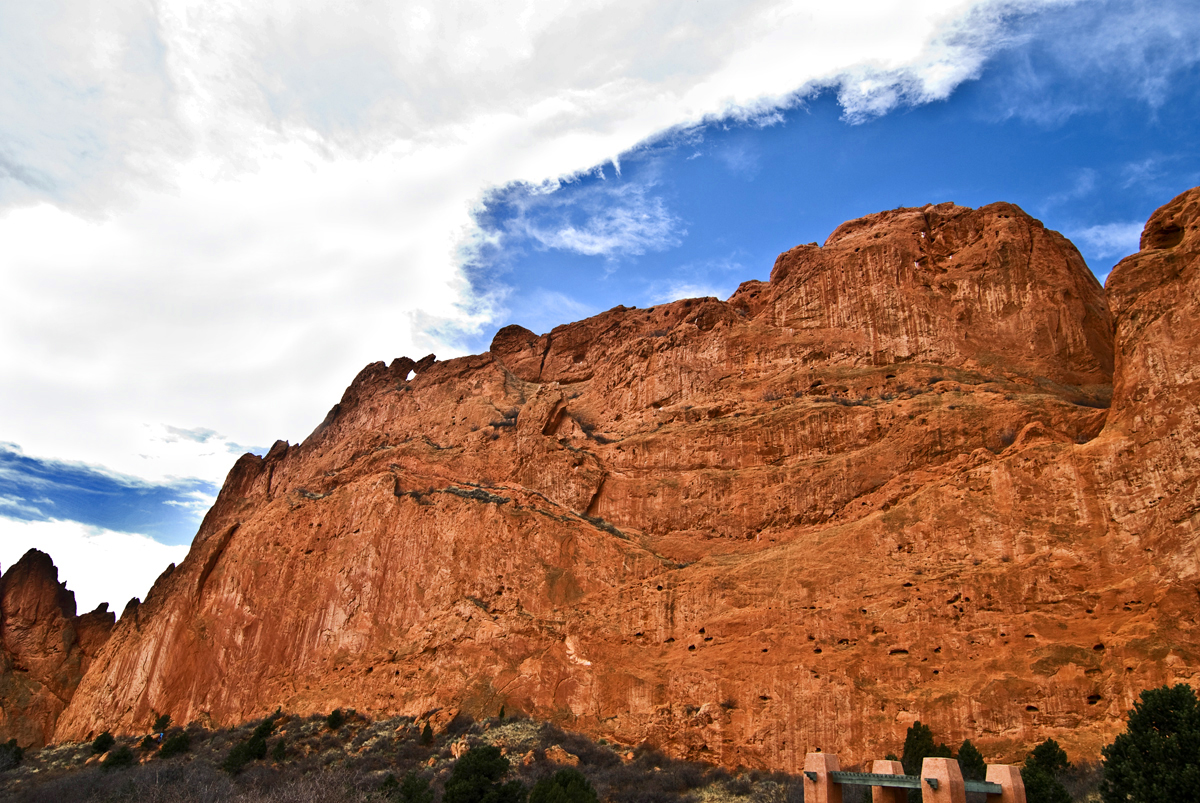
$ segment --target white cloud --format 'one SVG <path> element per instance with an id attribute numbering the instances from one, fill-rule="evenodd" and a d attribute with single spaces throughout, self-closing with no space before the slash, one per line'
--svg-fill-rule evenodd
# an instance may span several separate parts
<path id="1" fill-rule="evenodd" d="M 277 437 L 300 440 L 314 427 L 362 364 L 403 354 L 452 356 L 455 333 L 480 331 L 503 304 L 473 297 L 459 258 L 473 235 L 471 211 L 487 189 L 522 180 L 536 185 L 607 162 L 652 135 L 724 114 L 769 125 L 781 107 L 815 86 L 839 86 L 849 117 L 881 113 L 897 103 L 943 97 L 982 64 L 1006 13 L 1034 5 L 964 0 L 867 0 L 838 4 L 804 0 L 696 1 L 650 4 L 628 0 L 391 3 L 372 0 L 305 3 L 113 0 L 101 6 L 70 0 L 59 4 L 5 4 L 0 10 L 0 166 L 0 283 L 0 385 L 19 391 L 0 394 L 0 437 L 39 457 L 78 460 L 151 480 L 192 475 L 219 482 L 233 459 L 220 443 L 165 436 L 174 430 L 212 429 L 232 444 L 268 445 Z M 682 230 L 659 198 L 633 194 L 611 209 L 536 234 L 546 246 L 593 254 L 637 253 L 676 242 Z"/>
<path id="2" fill-rule="evenodd" d="M 1140 238 L 1145 223 L 1137 221 L 1126 222 L 1097 225 L 1071 232 L 1069 237 L 1086 253 L 1100 259 L 1119 258 L 1138 252 L 1140 245 Z"/>
<path id="3" fill-rule="evenodd" d="M 735 287 L 718 286 L 712 284 L 681 281 L 654 288 L 648 293 L 649 303 L 656 304 L 668 303 L 679 299 L 713 297 L 720 299 L 726 299 L 732 294 Z"/>
<path id="4" fill-rule="evenodd" d="M 155 580 L 169 564 L 182 562 L 189 547 L 163 545 L 144 535 L 111 531 L 67 521 L 19 521 L 0 515 L 0 568 L 6 571 L 30 548 L 36 548 L 50 555 L 59 571 L 59 578 L 75 595 L 78 613 L 90 611 L 102 602 L 108 602 L 118 616 L 127 602 L 134 597 L 143 598 Z"/>
<path id="5" fill-rule="evenodd" d="M 536 222 L 524 214 L 518 216 L 514 224 L 520 234 L 547 248 L 592 256 L 638 255 L 679 245 L 686 232 L 661 198 L 652 194 L 653 183 L 630 183 L 618 185 L 600 185 L 585 191 L 572 193 L 569 199 L 554 195 L 532 195 L 523 202 L 537 207 Z"/>

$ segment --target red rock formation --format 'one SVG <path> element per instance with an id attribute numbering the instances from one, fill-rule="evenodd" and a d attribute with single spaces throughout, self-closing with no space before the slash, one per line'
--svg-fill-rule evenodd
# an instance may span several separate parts
<path id="1" fill-rule="evenodd" d="M 841 226 L 822 247 L 803 246 L 780 256 L 769 282 L 746 282 L 728 302 L 697 298 L 642 310 L 622 307 L 539 336 L 515 326 L 499 331 L 489 353 L 447 361 L 401 359 L 366 367 L 306 442 L 239 459 L 181 566 L 163 575 L 138 610 L 120 622 L 57 724 L 56 739 L 83 738 L 102 728 L 138 729 L 154 714 L 228 724 L 282 708 L 305 712 L 349 706 L 372 712 L 418 714 L 443 705 L 478 714 L 521 710 L 619 741 L 650 740 L 679 755 L 796 771 L 814 746 L 839 753 L 847 763 L 897 750 L 908 724 L 919 717 L 950 743 L 969 736 L 990 758 L 1018 758 L 1032 743 L 1053 735 L 1075 756 L 1095 757 L 1141 688 L 1195 678 L 1197 661 L 1198 393 L 1198 189 L 1178 198 L 1150 219 L 1142 250 L 1113 270 L 1107 298 L 1071 244 L 1009 204 L 969 210 L 948 204 L 880 213 Z"/>
<path id="2" fill-rule="evenodd" d="M 0 578 L 0 742 L 15 738 L 22 747 L 40 747 L 48 741 L 53 733 L 56 720 L 72 696 L 91 660 L 107 639 L 115 620 L 105 604 L 90 614 L 76 616 L 74 595 L 57 578 L 57 571 L 49 556 L 32 548 Z"/>

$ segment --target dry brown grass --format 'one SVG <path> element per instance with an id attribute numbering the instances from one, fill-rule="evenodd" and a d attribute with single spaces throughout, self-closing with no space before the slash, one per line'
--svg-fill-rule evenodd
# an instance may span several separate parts
<path id="1" fill-rule="evenodd" d="M 14 803 L 323 803 L 362 803 L 385 800 L 379 788 L 389 773 L 398 777 L 412 769 L 430 781 L 438 795 L 454 761 L 454 751 L 477 743 L 500 745 L 512 762 L 511 776 L 528 786 L 559 769 L 544 755 L 547 748 L 559 748 L 579 758 L 579 767 L 606 803 L 751 803 L 801 803 L 800 783 L 789 776 L 751 772 L 734 775 L 718 767 L 669 759 L 653 750 L 601 744 L 546 723 L 523 719 L 472 721 L 462 716 L 452 722 L 428 746 L 418 743 L 422 723 L 406 718 L 374 721 L 348 710 L 345 724 L 335 731 L 328 728 L 324 717 L 280 716 L 268 743 L 268 759 L 252 762 L 235 776 L 221 770 L 221 764 L 233 746 L 247 739 L 259 722 L 214 732 L 190 725 L 191 751 L 166 760 L 140 747 L 142 735 L 123 737 L 117 741 L 132 748 L 139 762 L 131 767 L 106 771 L 85 761 L 91 756 L 90 744 L 59 744 L 28 755 L 19 767 L 0 774 L 0 799 Z M 282 740 L 283 760 L 272 760 L 273 749 Z"/>

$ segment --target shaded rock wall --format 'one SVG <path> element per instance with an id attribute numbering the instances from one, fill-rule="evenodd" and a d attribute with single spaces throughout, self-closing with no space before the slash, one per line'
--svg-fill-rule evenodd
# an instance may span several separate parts
<path id="1" fill-rule="evenodd" d="M 57 571 L 48 555 L 32 548 L 0 578 L 0 742 L 15 738 L 22 747 L 40 747 L 50 740 L 58 717 L 65 708 L 93 658 L 106 641 L 115 619 L 105 605 L 88 614 L 76 617 L 74 595 L 57 579 Z"/>

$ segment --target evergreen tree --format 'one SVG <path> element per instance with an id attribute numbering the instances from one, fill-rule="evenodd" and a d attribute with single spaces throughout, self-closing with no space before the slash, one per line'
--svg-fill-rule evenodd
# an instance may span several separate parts
<path id="1" fill-rule="evenodd" d="M 398 803 L 433 803 L 434 793 L 429 781 L 411 770 L 405 774 L 403 781 L 399 783 L 390 798 Z"/>
<path id="2" fill-rule="evenodd" d="M 958 752 L 958 760 L 964 780 L 984 780 L 986 775 L 986 763 L 982 755 L 968 739 L 964 741 Z"/>
<path id="3" fill-rule="evenodd" d="M 1071 767 L 1065 752 L 1054 739 L 1047 739 L 1036 747 L 1028 756 L 1021 771 L 1026 794 L 1027 803 L 1072 803 L 1070 795 L 1058 779 L 1058 775 Z"/>
<path id="4" fill-rule="evenodd" d="M 1180 684 L 1143 691 L 1130 714 L 1127 729 L 1102 751 L 1104 774 L 1100 789 L 1103 803 L 1149 803 L 1153 801 L 1200 801 L 1200 703 L 1191 687 Z"/>
<path id="5" fill-rule="evenodd" d="M 491 745 L 481 745 L 470 749 L 456 762 L 444 786 L 443 803 L 526 803 L 526 789 L 518 780 L 500 784 L 500 780 L 509 770 L 509 760 L 501 755 L 499 747 Z"/>
<path id="6" fill-rule="evenodd" d="M 907 731 L 901 762 L 906 775 L 920 775 L 923 762 L 926 757 L 940 757 L 953 758 L 953 752 L 946 744 L 935 745 L 931 729 L 917 720 Z M 922 795 L 920 790 L 909 790 L 908 798 L 911 803 L 920 803 Z"/>
<path id="7" fill-rule="evenodd" d="M 422 730 L 419 741 L 421 745 L 429 745 L 433 743 L 433 732 L 430 724 L 427 722 Z"/>
<path id="8" fill-rule="evenodd" d="M 598 803 L 598 796 L 584 775 L 574 768 L 566 768 L 559 771 L 553 776 L 539 780 L 530 792 L 528 803 Z"/>
<path id="9" fill-rule="evenodd" d="M 906 775 L 919 775 L 924 758 L 929 757 L 940 757 L 953 758 L 953 752 L 946 744 L 935 745 L 931 729 L 917 720 L 908 730 L 901 760 Z"/>
<path id="10" fill-rule="evenodd" d="M 20 764 L 23 758 L 24 750 L 17 743 L 15 738 L 3 744 L 0 744 L 0 772 L 14 768 Z"/>

